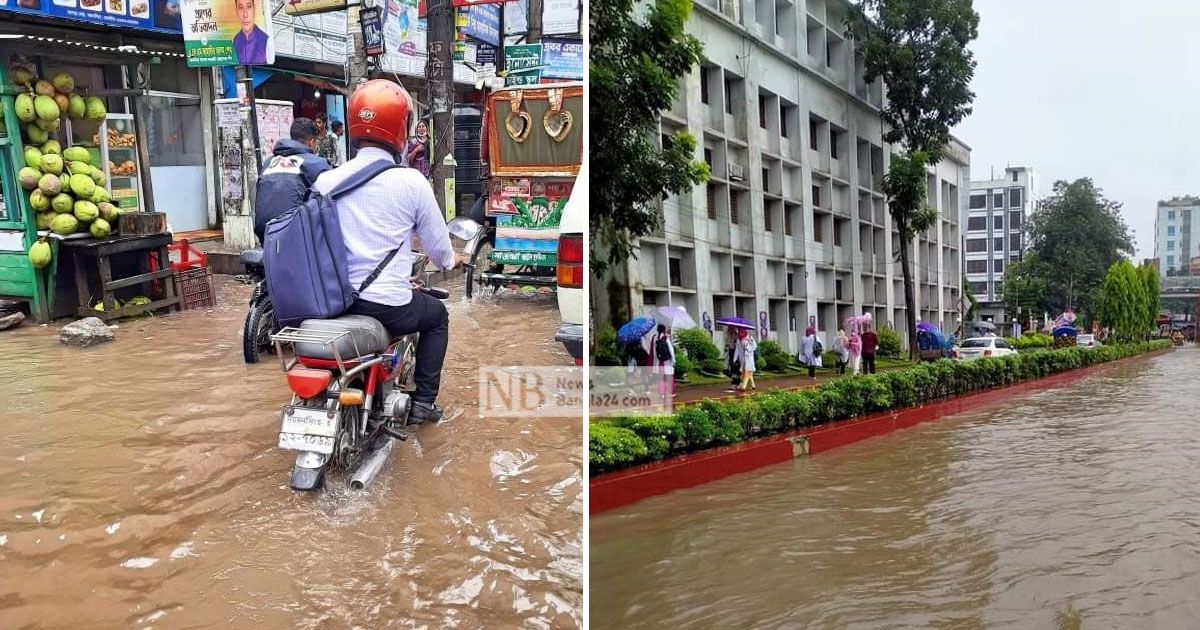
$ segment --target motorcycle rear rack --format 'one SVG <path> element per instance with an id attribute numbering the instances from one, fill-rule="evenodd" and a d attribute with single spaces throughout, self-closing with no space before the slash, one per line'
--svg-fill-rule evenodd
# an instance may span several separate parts
<path id="1" fill-rule="evenodd" d="M 295 327 L 286 327 L 271 336 L 285 373 L 299 361 L 295 356 L 295 344 L 300 343 L 317 344 L 324 347 L 331 347 L 335 361 L 343 375 L 347 372 L 346 364 L 338 349 L 338 341 L 343 337 L 350 335 L 349 331 L 325 331 L 305 330 Z M 283 344 L 292 344 L 293 356 L 289 362 L 283 350 Z M 355 339 L 351 338 L 356 359 L 362 356 Z"/>

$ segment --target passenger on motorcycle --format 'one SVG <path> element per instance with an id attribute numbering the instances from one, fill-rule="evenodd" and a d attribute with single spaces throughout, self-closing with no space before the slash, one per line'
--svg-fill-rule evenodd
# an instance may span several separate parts
<path id="1" fill-rule="evenodd" d="M 254 230 L 259 242 L 263 242 L 266 226 L 269 221 L 303 203 L 309 190 L 320 174 L 332 168 L 327 160 L 314 154 L 319 137 L 316 124 L 309 118 L 295 118 L 290 130 L 290 139 L 277 140 L 272 156 L 265 161 L 258 181 L 254 213 Z"/>
<path id="2" fill-rule="evenodd" d="M 409 273 L 413 265 L 412 245 L 415 236 L 432 264 L 443 270 L 455 267 L 462 261 L 452 248 L 446 222 L 434 196 L 431 184 L 415 169 L 399 168 L 386 171 L 338 200 L 340 225 L 348 256 L 349 281 L 356 287 L 396 248 L 400 250 L 350 308 L 349 313 L 369 316 L 381 322 L 393 337 L 418 332 L 414 380 L 415 389 L 410 420 L 413 424 L 439 421 L 442 413 L 436 403 L 448 338 L 448 312 L 440 300 L 412 288 Z M 397 162 L 406 145 L 411 98 L 402 86 L 386 80 L 372 80 L 360 86 L 348 100 L 348 121 L 350 142 L 357 150 L 356 157 L 317 178 L 314 189 L 326 195 L 349 176 L 378 161 Z"/>

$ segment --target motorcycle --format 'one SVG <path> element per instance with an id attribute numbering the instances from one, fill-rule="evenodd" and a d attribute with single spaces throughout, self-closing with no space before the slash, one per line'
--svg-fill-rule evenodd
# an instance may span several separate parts
<path id="1" fill-rule="evenodd" d="M 263 264 L 263 253 L 261 249 L 253 249 L 242 252 L 240 259 L 245 269 L 245 276 L 256 285 L 250 300 L 242 336 L 244 361 L 249 364 L 258 363 L 260 356 L 265 353 L 274 353 L 274 347 L 271 338 L 271 334 L 278 332 L 273 309 L 267 289 Z"/>
<path id="2" fill-rule="evenodd" d="M 287 327 L 270 336 L 284 369 L 293 395 L 289 404 L 283 407 L 278 448 L 297 452 L 289 485 L 300 492 L 321 488 L 330 469 L 346 471 L 351 489 L 360 490 L 368 486 L 386 463 L 397 441 L 405 441 L 409 438 L 417 333 L 391 337 L 379 321 L 362 315 L 344 315 L 334 319 L 306 320 L 297 327 Z M 414 290 L 445 300 L 450 292 L 429 285 L 428 257 L 415 251 L 412 272 Z M 465 241 L 468 258 L 484 234 L 484 228 L 469 218 L 459 217 L 447 224 L 452 235 Z M 285 359 L 285 344 L 292 346 L 292 360 Z"/>

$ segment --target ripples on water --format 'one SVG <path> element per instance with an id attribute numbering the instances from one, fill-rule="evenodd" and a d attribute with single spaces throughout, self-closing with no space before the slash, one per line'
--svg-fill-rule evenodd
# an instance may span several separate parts
<path id="1" fill-rule="evenodd" d="M 1200 349 L 1190 348 L 1108 367 L 1064 386 L 1016 397 L 1005 404 L 958 415 L 826 453 L 664 496 L 591 519 L 590 594 L 592 627 L 817 628 L 1200 628 L 1200 385 Z"/>
<path id="2" fill-rule="evenodd" d="M 324 495 L 298 495 L 286 487 L 293 457 L 275 449 L 279 409 L 290 397 L 277 362 L 248 367 L 242 363 L 239 332 L 249 289 L 223 278 L 218 309 L 120 323 L 116 343 L 83 351 L 61 347 L 54 328 L 31 326 L 0 334 L 0 423 L 6 434 L 0 445 L 0 627 L 91 628 L 260 627 L 264 628 L 503 627 L 578 627 L 582 616 L 581 422 L 577 419 L 477 419 L 478 365 L 568 365 L 570 360 L 552 337 L 558 321 L 555 306 L 507 299 L 451 303 L 451 340 L 440 399 L 450 419 L 397 447 L 388 466 L 367 493 L 351 493 L 335 483 Z"/>

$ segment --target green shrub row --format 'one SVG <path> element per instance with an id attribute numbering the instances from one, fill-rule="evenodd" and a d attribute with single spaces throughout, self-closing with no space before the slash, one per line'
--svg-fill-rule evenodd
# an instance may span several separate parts
<path id="1" fill-rule="evenodd" d="M 797 391 L 776 390 L 729 401 L 707 400 L 681 409 L 673 416 L 627 416 L 591 423 L 589 433 L 591 474 L 605 472 L 689 451 L 738 443 L 753 437 L 850 418 L 874 412 L 909 407 L 982 390 L 999 387 L 1170 347 L 1167 340 L 1088 348 L 1072 348 L 963 362 L 943 360 L 879 374 L 842 377 L 813 389 Z"/>
<path id="2" fill-rule="evenodd" d="M 1040 333 L 1034 333 L 1032 334 L 1025 334 L 1018 338 L 1008 337 L 1006 339 L 1013 347 L 1019 350 L 1042 348 L 1049 348 L 1053 346 L 1054 340 L 1052 336 Z"/>

